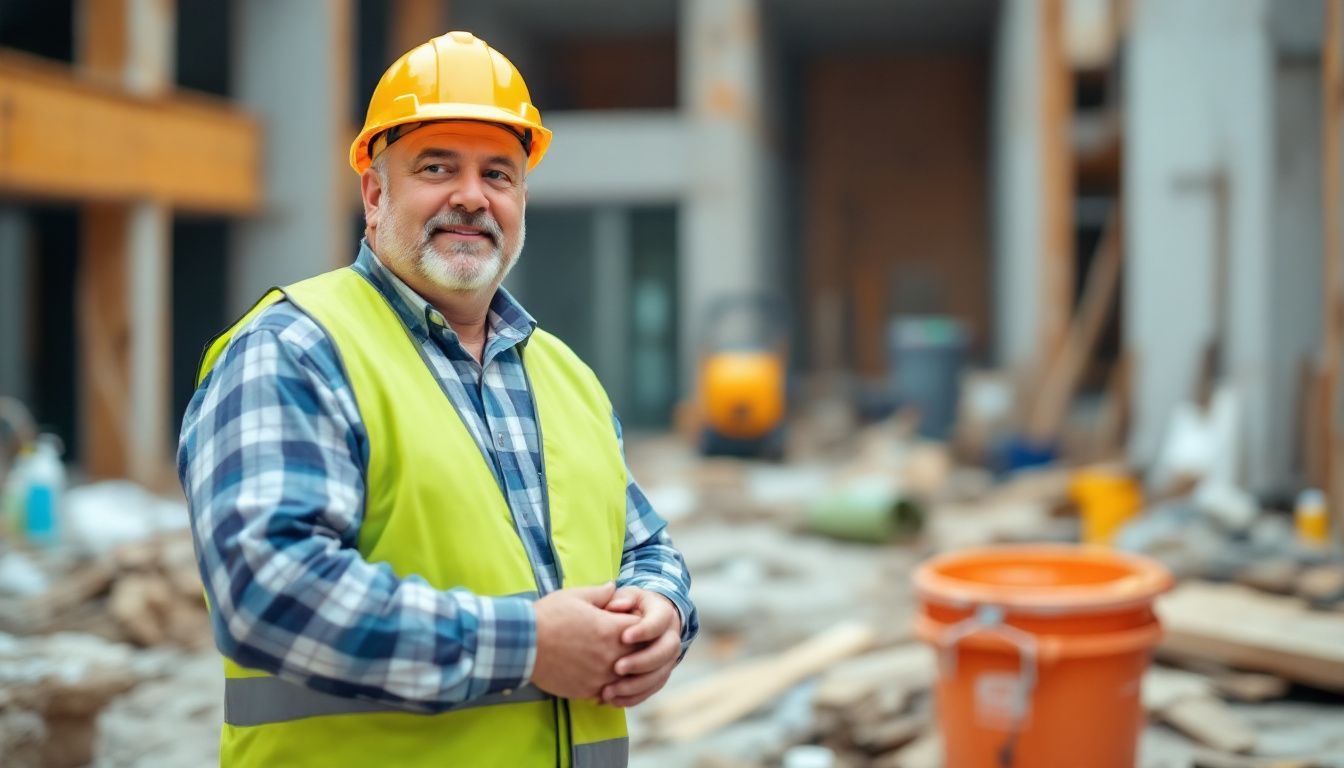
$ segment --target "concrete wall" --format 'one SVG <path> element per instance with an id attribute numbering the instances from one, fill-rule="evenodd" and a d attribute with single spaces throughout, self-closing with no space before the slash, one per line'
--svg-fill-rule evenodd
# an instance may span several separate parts
<path id="1" fill-rule="evenodd" d="M 1275 176 L 1274 183 L 1270 329 L 1274 343 L 1270 351 L 1270 410 L 1268 426 L 1267 474 L 1279 483 L 1295 476 L 1295 457 L 1301 450 L 1297 409 L 1301 397 L 1300 370 L 1304 360 L 1316 360 L 1321 343 L 1323 292 L 1322 284 L 1321 133 L 1321 101 L 1319 63 L 1299 58 L 1280 59 L 1275 77 Z"/>
<path id="2" fill-rule="evenodd" d="M 1136 420 L 1131 445 L 1132 457 L 1143 464 L 1153 459 L 1174 404 L 1192 394 L 1200 354 L 1213 331 L 1214 204 L 1211 195 L 1197 186 L 1221 167 L 1229 182 L 1227 356 L 1229 377 L 1241 389 L 1247 479 L 1254 490 L 1270 484 L 1271 392 L 1272 371 L 1271 290 L 1274 272 L 1272 244 L 1273 144 L 1273 62 L 1266 0 L 1137 0 L 1126 65 L 1124 198 L 1128 204 L 1125 334 L 1138 355 L 1133 394 Z"/>
<path id="3" fill-rule="evenodd" d="M 235 9 L 234 97 L 241 107 L 263 116 L 265 198 L 263 212 L 238 224 L 232 241 L 233 264 L 229 306 L 232 313 L 241 313 L 267 288 L 318 273 L 354 259 L 355 249 L 352 199 L 359 182 L 345 161 L 350 139 L 350 0 L 242 0 Z"/>
<path id="4" fill-rule="evenodd" d="M 546 113 L 543 117 L 556 136 L 545 159 L 529 177 L 529 204 L 556 205 L 594 204 L 619 201 L 625 203 L 666 203 L 679 201 L 690 187 L 689 164 L 689 124 L 676 112 L 604 112 L 597 113 L 573 112 Z"/>
<path id="5" fill-rule="evenodd" d="M 1038 54 L 1038 7 L 1035 1 L 1002 3 L 994 47 L 991 89 L 992 111 L 991 140 L 992 176 L 991 225 L 995 271 L 994 359 L 1000 366 L 1015 369 L 1033 364 L 1039 319 L 1040 260 L 1043 243 L 1041 228 L 1043 190 L 1041 166 Z"/>

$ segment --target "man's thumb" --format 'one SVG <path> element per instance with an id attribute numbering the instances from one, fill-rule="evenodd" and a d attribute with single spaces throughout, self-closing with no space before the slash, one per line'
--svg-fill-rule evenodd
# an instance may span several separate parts
<path id="1" fill-rule="evenodd" d="M 614 595 L 616 589 L 614 582 L 609 581 L 601 585 L 578 588 L 574 590 L 577 596 L 587 602 L 599 608 L 604 608 Z"/>

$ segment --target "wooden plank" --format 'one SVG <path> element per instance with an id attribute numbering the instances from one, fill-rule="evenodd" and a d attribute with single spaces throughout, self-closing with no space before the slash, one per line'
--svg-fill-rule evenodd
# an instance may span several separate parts
<path id="1" fill-rule="evenodd" d="M 0 50 L 0 195 L 95 201 L 153 199 L 176 208 L 202 212 L 243 214 L 256 211 L 262 203 L 261 136 L 257 120 L 220 100 L 181 92 L 165 97 L 137 97 L 73 74 L 68 68 L 12 51 Z"/>
<path id="2" fill-rule="evenodd" d="M 937 659 L 931 647 L 923 643 L 908 643 L 848 660 L 832 668 L 821 678 L 813 695 L 813 705 L 820 708 L 845 709 L 875 694 L 882 688 L 898 688 L 906 695 L 931 688 L 936 677 Z"/>
<path id="3" fill-rule="evenodd" d="M 445 4 L 442 0 L 394 0 L 391 10 L 389 65 L 394 58 L 448 30 L 445 24 L 446 13 Z"/>
<path id="4" fill-rule="evenodd" d="M 125 72 L 130 56 L 130 36 L 128 30 L 128 0 L 86 0 L 77 6 L 76 33 L 81 68 L 90 77 L 109 86 L 120 89 L 124 87 Z"/>
<path id="5" fill-rule="evenodd" d="M 1040 142 L 1043 199 L 1042 218 L 1041 286 L 1039 296 L 1039 325 L 1037 355 L 1041 361 L 1053 360 L 1065 342 L 1073 301 L 1074 278 L 1073 221 L 1073 164 L 1070 128 L 1072 113 L 1072 76 L 1065 51 L 1064 0 L 1038 0 L 1039 48 L 1038 76 L 1040 103 Z"/>
<path id="6" fill-rule="evenodd" d="M 1121 243 L 1122 218 L 1118 206 L 1111 215 L 1098 247 L 1097 253 L 1088 274 L 1083 296 L 1064 341 L 1039 387 L 1027 427 L 1028 435 L 1039 444 L 1053 442 L 1064 422 L 1076 387 L 1099 339 L 1117 297 L 1121 274 L 1123 250 Z"/>
<path id="7" fill-rule="evenodd" d="M 1235 714 L 1221 701 L 1212 697 L 1199 696 L 1180 700 L 1161 711 L 1161 719 L 1168 724 L 1199 742 L 1222 752 L 1235 753 L 1248 753 L 1256 746 L 1256 734 L 1245 720 Z"/>
<path id="8" fill-rule="evenodd" d="M 1344 692 L 1344 615 L 1309 611 L 1300 600 L 1269 595 L 1239 585 L 1186 582 L 1158 600 L 1157 611 L 1166 632 L 1159 651 L 1183 657 L 1201 659 L 1243 669 L 1267 672 L 1313 686 Z"/>
<path id="9" fill-rule="evenodd" d="M 128 254 L 125 244 L 128 238 L 129 220 L 123 204 L 103 203 L 84 206 L 77 290 L 80 370 L 80 423 L 84 435 L 82 465 L 91 478 L 123 477 L 129 470 L 127 447 L 129 440 L 130 365 L 131 323 L 127 304 Z"/>
<path id="10" fill-rule="evenodd" d="M 732 674 L 735 685 L 715 700 L 706 702 L 695 711 L 651 720 L 654 730 L 661 738 L 677 742 L 685 742 L 711 732 L 748 714 L 804 679 L 819 672 L 844 659 L 872 648 L 877 640 L 876 632 L 867 625 L 853 623 L 837 626 L 762 662 L 755 660 L 746 663 L 755 666 L 754 674 L 745 679 L 731 669 L 722 674 Z"/>

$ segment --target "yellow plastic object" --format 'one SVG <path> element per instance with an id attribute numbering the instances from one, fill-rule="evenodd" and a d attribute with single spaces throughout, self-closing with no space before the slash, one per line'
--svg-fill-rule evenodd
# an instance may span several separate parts
<path id="1" fill-rule="evenodd" d="M 483 41 L 464 31 L 454 31 L 432 39 L 401 56 L 382 76 L 371 97 L 364 127 L 350 148 L 350 165 L 360 175 L 371 165 L 370 143 L 381 133 L 397 125 L 436 120 L 473 120 L 507 125 L 530 137 L 528 169 L 534 168 L 544 156 L 551 140 L 551 132 L 542 125 L 540 113 L 532 103 L 529 91 L 521 75 L 510 61 Z"/>
<path id="2" fill-rule="evenodd" d="M 1299 541 L 1309 547 L 1318 548 L 1328 544 L 1329 534 L 1329 520 L 1325 494 L 1318 490 L 1313 489 L 1302 492 L 1299 496 L 1295 508 L 1295 525 Z"/>
<path id="3" fill-rule="evenodd" d="M 738 439 L 749 439 L 763 437 L 780 424 L 784 414 L 785 390 L 783 361 L 774 353 L 758 351 L 728 352 L 712 354 L 704 361 L 701 377 L 701 401 L 708 427 L 723 436 Z"/>
<path id="4" fill-rule="evenodd" d="M 1078 506 L 1082 522 L 1082 541 L 1088 544 L 1109 546 L 1118 530 L 1142 509 L 1142 492 L 1135 478 L 1109 471 L 1083 469 L 1074 475 L 1071 485 L 1071 496 Z"/>

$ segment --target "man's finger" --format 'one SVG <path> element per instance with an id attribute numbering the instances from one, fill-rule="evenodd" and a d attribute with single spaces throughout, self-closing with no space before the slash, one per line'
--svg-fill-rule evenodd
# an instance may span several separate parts
<path id="1" fill-rule="evenodd" d="M 615 586 L 614 582 L 607 582 L 607 583 L 595 586 L 578 588 L 573 588 L 573 592 L 579 597 L 597 607 L 602 608 L 606 607 L 612 598 L 615 591 Z"/>
<path id="2" fill-rule="evenodd" d="M 639 623 L 634 625 L 626 630 L 622 637 L 623 642 L 630 645 L 651 641 L 665 633 L 670 629 L 674 618 L 674 613 L 670 606 L 662 606 L 654 607 L 651 601 L 646 601 L 647 607 Z"/>
<path id="3" fill-rule="evenodd" d="M 652 672 L 670 664 L 676 659 L 680 646 L 679 639 L 669 632 L 660 636 L 649 646 L 619 659 L 615 665 L 615 672 L 620 675 L 640 675 Z"/>
<path id="4" fill-rule="evenodd" d="M 607 603 L 606 610 L 616 612 L 629 612 L 635 610 L 639 603 L 639 592 L 638 588 L 630 587 L 622 587 L 616 591 L 610 602 Z"/>
<path id="5" fill-rule="evenodd" d="M 623 678 L 616 682 L 604 686 L 601 692 L 601 699 L 605 703 L 621 706 L 613 703 L 624 699 L 637 698 L 641 700 L 659 689 L 669 676 L 670 670 L 666 669 L 659 669 L 649 673 Z"/>

